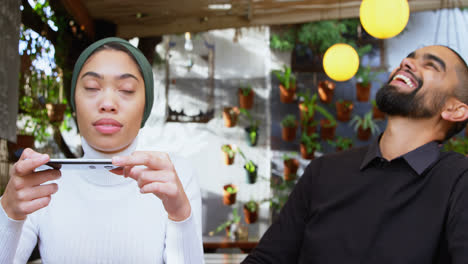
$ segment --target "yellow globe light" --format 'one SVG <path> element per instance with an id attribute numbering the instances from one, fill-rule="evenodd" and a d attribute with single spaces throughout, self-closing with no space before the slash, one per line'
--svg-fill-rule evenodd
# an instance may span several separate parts
<path id="1" fill-rule="evenodd" d="M 336 81 L 346 81 L 352 78 L 356 73 L 358 69 L 359 65 L 359 57 L 355 49 L 351 46 L 343 43 L 339 43 L 332 46 L 325 52 L 323 60 L 323 66 L 326 74 L 332 79 Z"/>
<path id="2" fill-rule="evenodd" d="M 399 34 L 404 29 L 408 22 L 410 12 L 407 0 L 363 0 L 360 7 L 360 21 L 365 30 L 371 35 L 376 38 L 384 39 L 393 37 Z"/>

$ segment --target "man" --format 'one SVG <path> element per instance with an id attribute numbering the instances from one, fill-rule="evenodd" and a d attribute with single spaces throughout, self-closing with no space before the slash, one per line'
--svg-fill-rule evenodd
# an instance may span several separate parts
<path id="1" fill-rule="evenodd" d="M 400 67 L 392 72 L 389 82 L 378 91 L 377 102 L 380 109 L 388 114 L 388 124 L 383 134 L 369 146 L 324 156 L 311 162 L 293 191 L 275 223 L 267 231 L 257 247 L 243 263 L 309 263 L 314 264 L 329 263 L 333 264 L 370 263 L 387 264 L 468 263 L 468 159 L 459 154 L 440 152 L 440 143 L 462 130 L 468 118 L 468 67 L 461 57 L 447 46 L 428 46 L 415 51 L 402 61 Z"/>

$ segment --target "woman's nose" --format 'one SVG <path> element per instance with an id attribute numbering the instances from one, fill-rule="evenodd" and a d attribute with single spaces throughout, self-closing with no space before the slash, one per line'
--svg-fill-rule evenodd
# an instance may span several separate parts
<path id="1" fill-rule="evenodd" d="M 113 95 L 108 92 L 107 92 L 102 95 L 103 97 L 100 103 L 99 108 L 100 112 L 116 113 L 117 111 L 117 102 L 116 104 L 114 97 L 113 99 Z"/>

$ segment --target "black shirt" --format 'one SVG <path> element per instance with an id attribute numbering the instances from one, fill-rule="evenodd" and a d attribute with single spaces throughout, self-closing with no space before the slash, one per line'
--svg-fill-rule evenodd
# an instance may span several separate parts
<path id="1" fill-rule="evenodd" d="M 277 219 L 267 231 L 256 248 L 243 263 L 275 263 L 348 264 L 359 263 L 393 264 L 468 263 L 468 159 L 461 154 L 441 152 L 436 142 L 429 143 L 391 161 L 382 158 L 377 140 L 369 146 L 324 156 L 311 162 L 291 194 Z"/>

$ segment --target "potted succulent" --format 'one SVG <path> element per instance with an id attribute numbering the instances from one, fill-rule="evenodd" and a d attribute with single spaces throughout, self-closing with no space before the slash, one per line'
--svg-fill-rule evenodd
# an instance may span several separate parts
<path id="1" fill-rule="evenodd" d="M 309 91 L 306 92 L 308 93 L 298 93 L 298 97 L 300 98 L 299 108 L 300 112 L 300 118 L 301 122 L 305 120 L 306 121 L 312 121 L 314 117 L 315 107 L 317 99 L 317 95 L 316 93 L 311 96 L 310 95 Z"/>
<path id="2" fill-rule="evenodd" d="M 226 127 L 234 127 L 237 123 L 238 117 L 240 112 L 238 107 L 225 107 L 223 110 L 223 115 L 224 123 Z"/>
<path id="3" fill-rule="evenodd" d="M 278 79 L 280 83 L 279 87 L 280 89 L 280 101 L 283 103 L 292 103 L 294 100 L 295 95 L 296 91 L 296 79 L 290 67 L 284 65 L 284 70 L 274 70 L 273 72 L 276 76 Z"/>
<path id="4" fill-rule="evenodd" d="M 223 204 L 227 205 L 231 205 L 235 203 L 236 202 L 236 198 L 237 192 L 238 190 L 236 186 L 232 184 L 228 184 L 223 186 Z"/>
<path id="5" fill-rule="evenodd" d="M 334 138 L 337 124 L 336 119 L 324 108 L 318 105 L 316 105 L 316 110 L 320 112 L 325 118 L 325 119 L 320 120 L 320 136 L 323 140 L 332 139 Z"/>
<path id="6" fill-rule="evenodd" d="M 337 115 L 336 119 L 342 122 L 346 122 L 350 120 L 351 116 L 351 113 L 353 109 L 353 105 L 352 101 L 339 99 L 336 103 L 336 109 Z"/>
<path id="7" fill-rule="evenodd" d="M 373 119 L 377 119 L 375 120 L 381 119 L 385 119 L 386 116 L 384 112 L 380 111 L 376 103 L 376 100 L 373 100 L 371 101 L 372 105 L 372 113 Z"/>
<path id="8" fill-rule="evenodd" d="M 235 151 L 232 146 L 228 144 L 224 144 L 223 146 L 222 144 L 221 151 L 222 149 L 224 163 L 227 165 L 231 165 L 234 163 L 235 157 Z"/>
<path id="9" fill-rule="evenodd" d="M 356 90 L 357 100 L 361 102 L 367 102 L 369 99 L 371 87 L 371 82 L 377 77 L 378 73 L 378 72 L 371 73 L 371 69 L 369 65 L 367 66 L 360 66 L 355 76 L 357 81 L 356 84 Z"/>
<path id="10" fill-rule="evenodd" d="M 306 133 L 309 135 L 317 132 L 317 126 L 319 122 L 315 120 L 314 120 L 307 122 L 305 121 L 307 120 L 303 120 L 301 123 L 301 131 L 302 133 Z"/>
<path id="11" fill-rule="evenodd" d="M 354 130 L 357 131 L 357 135 L 358 137 L 361 141 L 365 141 L 369 140 L 371 135 L 375 135 L 380 132 L 380 129 L 376 123 L 372 118 L 372 113 L 371 111 L 367 113 L 362 117 L 361 117 L 357 115 L 354 116 L 350 123 L 351 126 L 354 126 Z"/>
<path id="12" fill-rule="evenodd" d="M 317 139 L 319 138 L 318 134 L 306 135 L 308 134 L 303 133 L 301 137 L 300 151 L 303 159 L 307 159 L 309 160 L 314 158 L 315 156 L 315 151 L 321 150 L 321 146 Z"/>
<path id="13" fill-rule="evenodd" d="M 327 104 L 331 103 L 333 98 L 335 86 L 336 86 L 334 82 L 327 80 L 323 80 L 325 81 L 320 81 L 318 85 L 318 92 L 320 100 L 320 101 Z"/>
<path id="14" fill-rule="evenodd" d="M 251 200 L 244 204 L 243 209 L 244 215 L 244 219 L 247 224 L 252 224 L 256 222 L 258 218 L 258 210 L 259 206 L 258 203 L 253 200 Z"/>
<path id="15" fill-rule="evenodd" d="M 249 111 L 243 108 L 241 108 L 240 111 L 240 113 L 246 116 L 249 120 L 250 125 L 247 127 L 245 129 L 246 134 L 247 142 L 249 146 L 256 146 L 258 141 L 258 120 L 254 120 L 252 117 L 252 116 Z"/>
<path id="16" fill-rule="evenodd" d="M 330 140 L 327 141 L 330 145 L 335 147 L 336 151 L 343 151 L 351 148 L 353 144 L 353 143 L 352 139 L 344 137 L 338 136 L 334 141 Z"/>
<path id="17" fill-rule="evenodd" d="M 253 105 L 255 92 L 253 90 L 250 84 L 245 84 L 247 85 L 241 85 L 241 86 L 238 91 L 239 101 L 239 106 L 242 108 L 247 109 L 251 109 Z"/>
<path id="18" fill-rule="evenodd" d="M 282 138 L 283 140 L 288 142 L 293 141 L 296 137 L 297 121 L 295 116 L 291 114 L 285 116 L 281 122 L 282 130 Z"/>
<path id="19" fill-rule="evenodd" d="M 214 231 L 209 232 L 210 237 L 211 236 L 224 230 L 226 231 L 226 236 L 230 238 L 231 240 L 235 241 L 239 239 L 240 235 L 239 230 L 241 217 L 239 216 L 237 208 L 233 208 L 232 211 L 232 217 L 219 225 Z"/>
<path id="20" fill-rule="evenodd" d="M 293 153 L 289 154 L 287 153 L 283 155 L 284 171 L 283 170 L 284 180 L 286 181 L 290 181 L 296 179 L 297 175 L 297 171 L 299 167 L 299 161 L 291 156 L 293 155 L 297 155 L 297 153 Z"/>
<path id="21" fill-rule="evenodd" d="M 237 147 L 237 152 L 241 155 L 245 162 L 244 167 L 244 168 L 246 172 L 246 177 L 247 183 L 252 184 L 253 184 L 256 182 L 257 178 L 258 166 L 251 160 L 247 159 L 243 152 L 238 148 Z"/>

